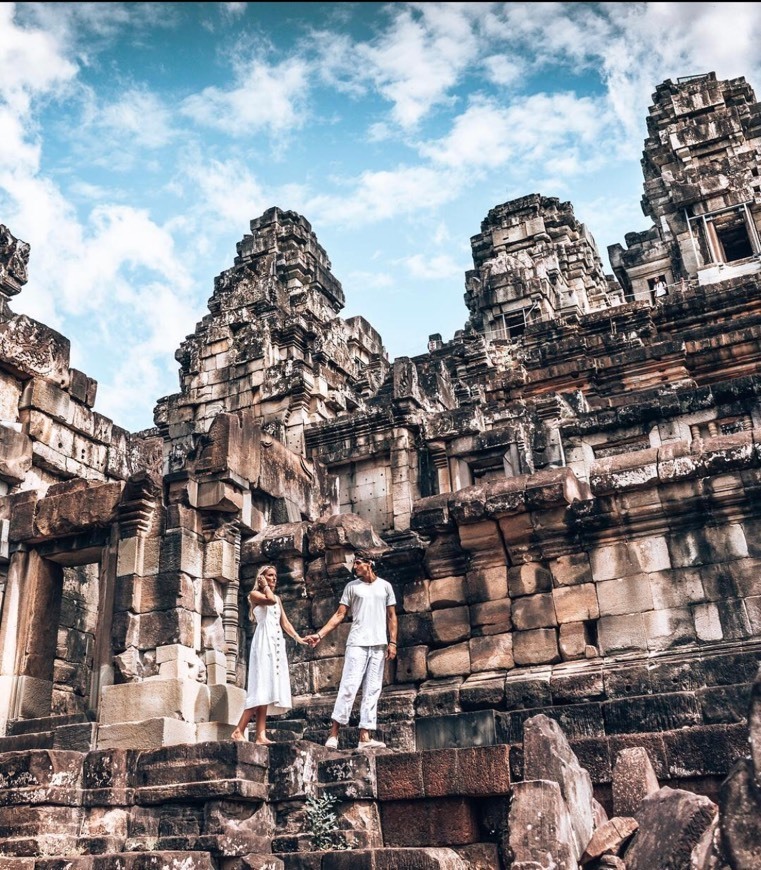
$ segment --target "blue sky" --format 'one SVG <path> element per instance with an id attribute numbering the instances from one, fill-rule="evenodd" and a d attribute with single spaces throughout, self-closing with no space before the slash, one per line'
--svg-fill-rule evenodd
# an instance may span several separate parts
<path id="1" fill-rule="evenodd" d="M 130 430 L 150 427 L 155 400 L 179 389 L 174 350 L 204 314 L 216 274 L 229 267 L 250 220 L 272 205 L 298 210 L 311 222 L 346 293 L 345 317 L 362 314 L 381 332 L 390 357 L 422 353 L 432 332 L 449 339 L 465 322 L 464 273 L 471 265 L 469 240 L 493 205 L 534 192 L 569 200 L 596 239 L 607 267 L 606 246 L 649 226 L 640 209 L 642 181 L 639 163 L 650 96 L 663 79 L 714 70 L 722 79 L 741 75 L 761 90 L 761 3 L 444 3 L 0 3 L 0 221 L 32 246 L 29 283 L 12 304 L 15 311 L 35 317 L 64 333 L 72 341 L 72 364 L 100 382 L 96 408 Z"/>

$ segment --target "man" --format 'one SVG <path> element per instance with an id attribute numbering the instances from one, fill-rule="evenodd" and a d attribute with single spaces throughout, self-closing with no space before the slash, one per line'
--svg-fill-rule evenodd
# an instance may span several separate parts
<path id="1" fill-rule="evenodd" d="M 359 728 L 360 732 L 358 749 L 385 748 L 385 743 L 370 736 L 377 726 L 377 705 L 381 691 L 385 661 L 396 659 L 397 645 L 397 632 L 396 601 L 393 589 L 389 583 L 375 574 L 375 562 L 366 554 L 357 554 L 354 561 L 354 578 L 346 585 L 336 611 L 320 630 L 304 639 L 314 648 L 350 614 L 352 618 L 352 626 L 347 640 L 345 658 L 341 681 L 332 716 L 331 731 L 326 743 L 327 748 L 337 749 L 340 726 L 348 723 L 355 697 L 362 684 L 362 693 Z"/>

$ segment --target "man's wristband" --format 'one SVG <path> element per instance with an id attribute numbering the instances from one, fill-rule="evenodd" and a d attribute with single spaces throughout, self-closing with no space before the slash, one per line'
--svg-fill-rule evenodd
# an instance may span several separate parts
<path id="1" fill-rule="evenodd" d="M 388 645 L 392 645 L 397 646 L 397 643 L 393 641 L 390 641 Z"/>

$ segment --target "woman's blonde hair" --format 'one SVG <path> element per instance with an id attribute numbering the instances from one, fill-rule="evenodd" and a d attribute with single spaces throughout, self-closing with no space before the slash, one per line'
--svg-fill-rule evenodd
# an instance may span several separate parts
<path id="1" fill-rule="evenodd" d="M 257 590 L 258 592 L 260 579 L 265 572 L 271 569 L 277 573 L 277 570 L 275 566 L 271 564 L 265 564 L 258 569 L 252 589 L 248 594 L 249 610 L 249 619 L 254 621 L 254 608 L 255 606 L 252 600 L 252 593 Z"/>

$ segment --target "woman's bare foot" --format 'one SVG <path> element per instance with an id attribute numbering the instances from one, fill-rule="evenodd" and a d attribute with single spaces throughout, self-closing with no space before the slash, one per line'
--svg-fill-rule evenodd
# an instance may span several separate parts
<path id="1" fill-rule="evenodd" d="M 259 745 L 271 745 L 275 742 L 268 738 L 264 735 L 257 735 L 255 743 Z"/>
<path id="2" fill-rule="evenodd" d="M 247 740 L 246 736 L 242 733 L 240 729 L 236 727 L 232 733 L 231 739 L 235 741 L 241 741 L 246 742 Z"/>

